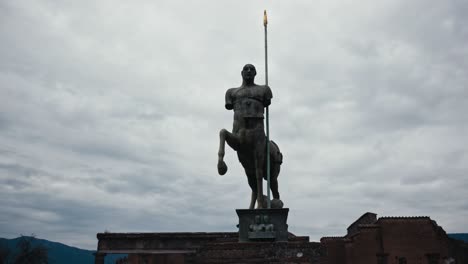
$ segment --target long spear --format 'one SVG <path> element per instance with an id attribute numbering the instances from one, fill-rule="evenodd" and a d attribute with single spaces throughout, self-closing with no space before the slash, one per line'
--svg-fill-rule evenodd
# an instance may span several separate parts
<path id="1" fill-rule="evenodd" d="M 271 208 L 270 193 L 270 160 L 269 127 L 269 108 L 267 105 L 266 110 L 266 147 L 267 179 L 267 208 L 269 209 Z M 265 81 L 267 87 L 268 85 L 268 60 L 267 31 L 267 25 L 268 23 L 266 10 L 264 10 L 264 17 L 263 22 L 264 26 L 265 46 Z"/>

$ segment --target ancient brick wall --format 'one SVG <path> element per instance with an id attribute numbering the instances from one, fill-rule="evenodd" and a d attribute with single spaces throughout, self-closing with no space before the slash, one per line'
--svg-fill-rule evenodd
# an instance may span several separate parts
<path id="1" fill-rule="evenodd" d="M 322 238 L 321 241 L 320 241 L 323 247 L 324 251 L 321 257 L 320 258 L 320 263 L 323 264 L 330 264 L 339 263 L 346 264 L 345 243 L 345 238 L 343 237 L 335 237 L 331 238 Z"/>
<path id="2" fill-rule="evenodd" d="M 259 243 L 222 243 L 205 245 L 204 247 L 200 248 L 196 255 L 194 263 L 231 263 L 229 264 L 238 263 L 289 263 L 306 264 L 313 263 L 320 264 L 320 243 L 302 242 L 271 242 L 261 242 Z"/>
<path id="3" fill-rule="evenodd" d="M 412 263 L 423 264 L 444 264 L 447 259 L 452 258 L 459 264 L 468 264 L 468 244 L 451 239 L 447 236 L 444 230 L 428 217 L 383 217 L 369 224 L 363 224 L 361 223 L 371 221 L 374 214 L 370 213 L 366 213 L 351 225 L 348 229 L 348 235 L 342 238 L 322 238 L 321 242 L 327 254 L 321 258 L 321 263 L 326 264 L 408 264 Z"/>
<path id="4" fill-rule="evenodd" d="M 129 258 L 128 259 L 130 264 L 182 264 L 189 263 L 190 257 L 186 255 L 182 254 L 129 254 Z"/>
<path id="5" fill-rule="evenodd" d="M 359 232 L 357 234 L 350 238 L 352 242 L 346 244 L 346 253 L 347 259 L 346 264 L 359 264 L 370 263 L 374 264 L 377 263 L 377 254 L 380 253 L 380 242 L 379 229 L 376 225 L 371 227 L 359 228 Z"/>
<path id="6" fill-rule="evenodd" d="M 384 250 L 388 255 L 389 264 L 394 263 L 398 264 L 404 262 L 403 257 L 407 263 L 429 263 L 429 258 L 439 259 L 437 263 L 442 263 L 441 258 L 449 256 L 449 240 L 441 228 L 436 225 L 427 217 L 419 218 L 382 218 L 378 220 L 381 227 L 383 240 L 383 246 Z"/>
<path id="7" fill-rule="evenodd" d="M 367 212 L 360 217 L 347 228 L 347 236 L 351 236 L 358 232 L 359 232 L 359 226 L 365 224 L 372 224 L 376 222 L 377 220 L 377 215 L 374 213 Z"/>

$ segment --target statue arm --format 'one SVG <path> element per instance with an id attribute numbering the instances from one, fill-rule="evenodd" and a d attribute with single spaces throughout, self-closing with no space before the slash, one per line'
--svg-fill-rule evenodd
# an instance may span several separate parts
<path id="1" fill-rule="evenodd" d="M 263 101 L 264 107 L 266 107 L 270 105 L 271 104 L 271 100 L 273 96 L 272 93 L 272 92 L 269 86 L 265 86 L 265 89 Z"/>
<path id="2" fill-rule="evenodd" d="M 225 101 L 225 108 L 228 110 L 232 110 L 233 108 L 233 102 L 232 93 L 234 88 L 233 88 L 226 90 Z"/>

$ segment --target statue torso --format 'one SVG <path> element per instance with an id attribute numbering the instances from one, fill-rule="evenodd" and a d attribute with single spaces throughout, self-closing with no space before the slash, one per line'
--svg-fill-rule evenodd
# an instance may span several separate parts
<path id="1" fill-rule="evenodd" d="M 245 87 L 237 88 L 233 91 L 231 95 L 233 99 L 233 109 L 235 113 L 238 117 L 245 118 L 263 118 L 264 112 L 264 104 L 263 99 L 265 92 L 265 86 L 254 86 L 252 87 Z"/>
<path id="2" fill-rule="evenodd" d="M 264 111 L 264 107 L 269 106 L 272 96 L 271 89 L 267 86 L 253 85 L 251 86 L 247 86 L 229 89 L 226 93 L 226 108 L 234 110 L 234 125 L 233 132 L 236 133 L 241 128 L 246 128 L 249 124 L 261 122 L 263 126 Z"/>

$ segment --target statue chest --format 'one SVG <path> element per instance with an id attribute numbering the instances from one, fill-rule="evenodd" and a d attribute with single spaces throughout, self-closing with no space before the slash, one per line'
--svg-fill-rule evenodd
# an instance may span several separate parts
<path id="1" fill-rule="evenodd" d="M 264 109 L 263 102 L 263 92 L 259 87 L 251 88 L 243 88 L 236 91 L 232 94 L 233 99 L 234 111 L 238 116 L 242 117 L 263 118 Z"/>

